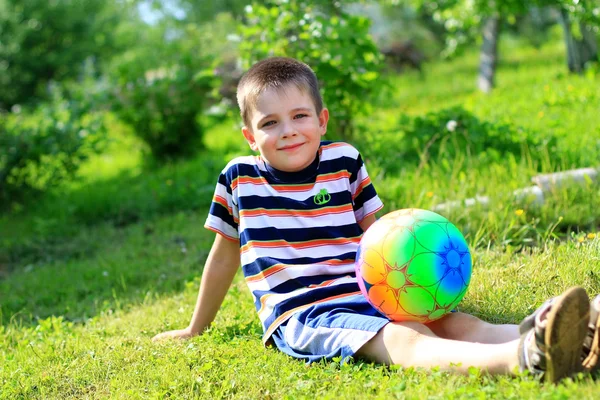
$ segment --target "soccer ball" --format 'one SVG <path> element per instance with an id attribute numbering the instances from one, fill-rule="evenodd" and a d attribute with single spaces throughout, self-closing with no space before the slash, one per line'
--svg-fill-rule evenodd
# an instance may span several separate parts
<path id="1" fill-rule="evenodd" d="M 396 321 L 415 321 L 427 323 L 438 319 L 454 309 L 465 295 L 471 278 L 472 262 L 468 246 L 463 236 L 457 228 L 443 216 L 430 211 L 418 209 L 404 209 L 387 214 L 375 222 L 363 235 L 357 253 L 355 267 L 357 279 L 362 292 L 371 304 L 390 319 Z"/>

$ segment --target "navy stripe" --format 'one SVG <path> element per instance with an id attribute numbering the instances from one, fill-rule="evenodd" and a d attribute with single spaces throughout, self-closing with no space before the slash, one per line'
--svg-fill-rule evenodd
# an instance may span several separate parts
<path id="1" fill-rule="evenodd" d="M 238 229 L 238 224 L 234 221 L 233 217 L 229 212 L 229 210 L 220 203 L 216 202 L 213 202 L 210 207 L 209 213 L 221 219 L 226 223 L 236 230 Z"/>
<path id="2" fill-rule="evenodd" d="M 363 207 L 364 203 L 377 196 L 374 186 L 370 184 L 365 187 L 364 187 L 362 192 L 354 199 L 354 203 L 353 207 L 354 211 L 356 211 Z"/>
<path id="3" fill-rule="evenodd" d="M 337 173 L 341 171 L 347 171 L 351 174 L 357 167 L 352 167 L 357 161 L 347 156 L 342 156 L 338 158 L 329 160 L 321 161 L 319 166 L 318 175 L 324 175 L 333 173 Z M 231 166 L 225 173 L 230 181 L 234 180 L 238 177 L 243 177 L 258 178 L 262 177 L 267 178 L 265 171 L 259 169 L 258 165 L 241 163 Z M 303 186 L 309 182 L 298 184 Z M 359 166 L 357 170 L 361 170 Z M 272 185 L 277 187 L 277 184 Z M 362 161 L 360 165 L 362 166 Z"/>
<path id="4" fill-rule="evenodd" d="M 289 265 L 293 264 L 300 265 L 307 265 L 318 264 L 335 259 L 355 261 L 356 257 L 356 251 L 351 252 L 347 252 L 336 255 L 330 255 L 326 257 L 320 257 L 316 258 L 306 257 L 290 259 L 277 259 L 269 257 L 260 257 L 253 262 L 242 266 L 242 270 L 245 276 L 254 276 L 277 264 L 282 264 Z"/>
<path id="5" fill-rule="evenodd" d="M 354 223 L 349 225 L 322 227 L 298 228 L 279 229 L 274 227 L 254 228 L 246 228 L 240 235 L 240 245 L 242 246 L 251 241 L 264 241 L 283 240 L 291 244 L 296 243 L 309 241 L 313 240 L 347 238 L 358 237 L 363 233 L 358 224 Z"/>
<path id="6" fill-rule="evenodd" d="M 359 291 L 358 282 L 349 283 L 314 289 L 310 291 L 282 301 L 275 306 L 271 315 L 266 320 L 263 325 L 266 330 L 275 320 L 278 316 L 289 310 L 308 304 L 317 302 L 332 297 Z"/>
<path id="7" fill-rule="evenodd" d="M 353 160 L 351 173 L 350 180 L 350 184 L 352 184 L 357 180 L 358 176 L 358 174 L 363 165 L 363 161 L 359 153 L 357 160 Z"/>
<path id="8" fill-rule="evenodd" d="M 239 197 L 238 202 L 240 210 L 250 210 L 263 208 L 269 210 L 277 210 L 282 209 L 291 211 L 296 210 L 313 210 L 320 209 L 324 207 L 333 207 L 346 205 L 351 202 L 351 192 L 346 190 L 334 193 L 329 193 L 331 199 L 325 204 L 316 204 L 314 197 L 316 193 L 302 200 L 297 200 L 285 197 L 278 197 L 272 196 L 268 197 L 264 197 L 253 195 Z"/>

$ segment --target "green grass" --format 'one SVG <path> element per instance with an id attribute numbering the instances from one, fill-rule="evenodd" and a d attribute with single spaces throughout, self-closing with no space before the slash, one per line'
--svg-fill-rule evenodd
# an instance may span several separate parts
<path id="1" fill-rule="evenodd" d="M 556 385 L 543 384 L 530 377 L 492 377 L 474 370 L 466 377 L 434 371 L 382 367 L 356 361 L 343 365 L 333 361 L 307 365 L 261 345 L 261 328 L 242 276 L 238 275 L 212 328 L 205 335 L 183 342 L 151 343 L 151 337 L 162 330 L 184 327 L 191 317 L 203 265 L 214 236 L 202 228 L 218 172 L 230 158 L 247 150 L 236 122 L 227 121 L 212 127 L 205 140 L 208 150 L 196 159 L 149 169 L 143 167 L 143 146 L 128 137 L 122 127 L 114 130 L 111 151 L 91 160 L 80 172 L 81 179 L 31 202 L 15 206 L 11 212 L 0 216 L 0 399 L 61 398 L 387 398 L 596 398 L 599 386 L 586 375 Z M 458 208 L 445 213 L 465 234 L 473 250 L 474 270 L 471 285 L 460 309 L 496 323 L 517 323 L 547 298 L 573 285 L 583 285 L 591 294 L 600 292 L 600 186 L 596 183 L 554 190 L 543 207 L 535 207 L 529 201 L 516 202 L 507 194 L 528 184 L 537 173 L 598 165 L 600 127 L 598 77 L 565 75 L 560 41 L 535 50 L 504 40 L 497 90 L 488 96 L 474 91 L 477 54 L 471 53 L 450 62 L 427 65 L 424 79 L 412 73 L 393 78 L 394 91 L 386 106 L 361 121 L 367 130 L 356 140 L 387 210 L 410 207 L 430 208 L 443 201 L 486 195 L 492 199 L 489 207 Z M 463 107 L 482 121 L 505 123 L 543 138 L 554 138 L 556 145 L 539 153 L 518 153 L 498 159 L 486 159 L 463 152 L 454 157 L 437 157 L 419 165 L 386 159 L 397 152 L 395 134 L 402 114 L 417 116 L 454 106 Z M 379 141 L 388 156 L 362 146 Z"/>

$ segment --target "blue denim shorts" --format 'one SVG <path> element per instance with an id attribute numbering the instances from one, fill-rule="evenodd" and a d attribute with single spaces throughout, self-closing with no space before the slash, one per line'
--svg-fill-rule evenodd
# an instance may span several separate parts
<path id="1" fill-rule="evenodd" d="M 304 360 L 309 363 L 325 359 L 330 360 L 336 357 L 340 357 L 342 362 L 351 357 L 366 343 L 378 333 L 390 320 L 380 313 L 368 303 L 365 297 L 361 294 L 317 304 L 296 313 L 280 326 L 273 334 L 271 338 L 276 347 L 283 352 L 293 357 Z"/>

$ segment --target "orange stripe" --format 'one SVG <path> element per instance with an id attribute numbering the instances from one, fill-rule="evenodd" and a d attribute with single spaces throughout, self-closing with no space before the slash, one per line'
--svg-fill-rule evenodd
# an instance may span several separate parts
<path id="1" fill-rule="evenodd" d="M 303 266 L 303 264 L 274 264 L 274 265 L 259 273 L 255 275 L 247 277 L 246 280 L 249 283 L 254 283 L 265 279 L 274 274 L 291 267 Z M 333 266 L 342 265 L 346 265 L 355 261 L 352 259 L 341 260 L 339 259 L 333 259 L 317 263 L 319 264 Z"/>
<path id="2" fill-rule="evenodd" d="M 325 287 L 330 285 L 337 280 L 341 279 L 342 278 L 337 278 L 335 279 L 329 280 L 322 282 L 318 284 L 311 285 L 307 288 L 314 289 Z M 257 313 L 259 314 L 264 311 L 264 307 L 268 299 L 269 298 L 274 296 L 278 294 L 264 294 L 260 299 L 261 306 Z M 297 295 L 300 296 L 303 294 L 308 293 L 311 291 L 305 291 L 302 293 Z"/>
<path id="3" fill-rule="evenodd" d="M 243 217 L 266 216 L 273 217 L 309 217 L 333 214 L 339 214 L 353 210 L 351 204 L 346 204 L 346 205 L 309 210 L 296 210 L 276 209 L 272 210 L 261 208 L 240 211 L 240 216 Z"/>
<path id="4" fill-rule="evenodd" d="M 369 177 L 367 176 L 360 184 L 352 198 L 354 200 L 361 194 L 365 187 L 366 187 L 371 184 L 371 181 Z"/>
<path id="5" fill-rule="evenodd" d="M 353 296 L 362 293 L 358 291 L 334 296 L 314 302 L 309 304 L 303 305 L 287 311 L 280 315 L 267 329 L 263 337 L 263 344 L 265 344 L 275 330 L 284 322 L 295 313 L 311 306 L 325 302 L 347 297 Z"/>
<path id="6" fill-rule="evenodd" d="M 294 249 L 301 249 L 318 247 L 328 245 L 340 245 L 354 243 L 358 243 L 360 240 L 360 236 L 355 238 L 347 238 L 325 239 L 320 239 L 301 242 L 293 242 L 291 243 L 284 240 L 270 241 L 251 241 L 241 247 L 241 254 L 247 251 L 251 248 L 267 248 L 290 247 Z"/>
<path id="7" fill-rule="evenodd" d="M 340 142 L 334 142 L 336 143 L 332 143 L 322 146 L 321 148 L 322 150 L 327 149 L 329 149 L 337 147 L 343 147 L 350 146 L 346 143 Z"/>
<path id="8" fill-rule="evenodd" d="M 318 176 L 316 181 L 317 183 L 334 181 L 343 178 L 350 178 L 351 174 L 346 170 L 341 170 L 341 171 L 334 173 L 320 175 Z"/>

